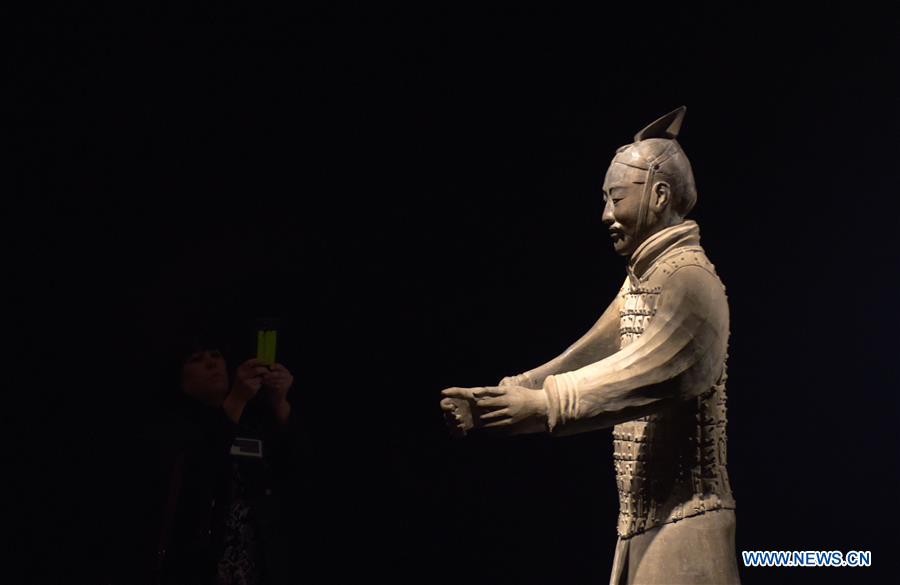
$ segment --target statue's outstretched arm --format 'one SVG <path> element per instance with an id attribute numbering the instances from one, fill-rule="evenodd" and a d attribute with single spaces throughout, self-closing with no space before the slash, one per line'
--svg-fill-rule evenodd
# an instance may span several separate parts
<path id="1" fill-rule="evenodd" d="M 548 376 L 577 369 L 600 360 L 616 352 L 619 348 L 619 296 L 617 295 L 597 321 L 585 334 L 558 356 L 546 363 L 517 376 L 508 377 L 501 381 L 500 385 L 517 385 L 537 389 L 542 387 L 545 380 Z"/>
<path id="2" fill-rule="evenodd" d="M 548 399 L 543 387 L 546 378 L 555 374 L 571 371 L 600 360 L 614 353 L 619 348 L 619 296 L 617 295 L 590 330 L 557 357 L 543 365 L 516 376 L 505 377 L 495 388 L 449 388 L 444 390 L 441 406 L 452 434 L 464 437 L 471 429 L 485 427 L 508 427 L 507 431 L 513 434 L 547 431 L 547 409 Z M 483 410 L 477 406 L 477 402 L 489 406 L 492 402 L 503 401 L 500 395 L 506 396 L 510 402 L 501 405 L 492 412 Z M 501 420 L 494 420 L 493 417 L 507 414 L 511 415 Z"/>
<path id="3" fill-rule="evenodd" d="M 559 435 L 570 434 L 607 427 L 651 413 L 669 403 L 698 395 L 712 387 L 722 373 L 729 329 L 728 307 L 723 287 L 717 277 L 702 267 L 686 266 L 677 270 L 668 278 L 657 307 L 657 313 L 641 337 L 623 349 L 603 359 L 575 370 L 546 377 L 543 386 L 548 402 L 548 426 L 551 432 Z"/>

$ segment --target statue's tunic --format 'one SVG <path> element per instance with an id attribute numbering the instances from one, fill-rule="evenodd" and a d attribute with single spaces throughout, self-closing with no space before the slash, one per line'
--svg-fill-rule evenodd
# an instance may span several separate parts
<path id="1" fill-rule="evenodd" d="M 734 545 L 734 503 L 726 469 L 725 388 L 729 318 L 725 289 L 699 243 L 699 229 L 695 222 L 687 221 L 652 235 L 631 256 L 627 277 L 616 300 L 619 319 L 619 352 L 579 369 L 547 377 L 544 386 L 550 403 L 549 426 L 555 435 L 613 426 L 613 456 L 620 502 L 617 546 L 611 583 L 706 582 L 733 583 L 738 581 Z"/>

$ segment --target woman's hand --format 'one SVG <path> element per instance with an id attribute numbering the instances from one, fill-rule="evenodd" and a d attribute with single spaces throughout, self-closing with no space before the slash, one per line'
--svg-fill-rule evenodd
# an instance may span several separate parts
<path id="1" fill-rule="evenodd" d="M 242 363 L 237 369 L 235 375 L 235 380 L 230 393 L 235 399 L 245 404 L 251 400 L 259 391 L 263 383 L 264 377 L 269 371 L 267 367 L 263 365 L 259 359 L 253 358 Z"/>
<path id="2" fill-rule="evenodd" d="M 290 412 L 291 406 L 286 397 L 293 384 L 294 378 L 290 371 L 281 364 L 275 363 L 269 369 L 262 379 L 262 385 L 269 391 L 268 395 L 269 401 L 279 422 L 286 423 Z"/>
<path id="3" fill-rule="evenodd" d="M 226 414 L 234 423 L 238 423 L 246 405 L 259 391 L 263 382 L 263 377 L 269 370 L 256 358 L 243 362 L 237 369 L 235 373 L 235 380 L 229 393 L 224 400 L 222 407 Z"/>

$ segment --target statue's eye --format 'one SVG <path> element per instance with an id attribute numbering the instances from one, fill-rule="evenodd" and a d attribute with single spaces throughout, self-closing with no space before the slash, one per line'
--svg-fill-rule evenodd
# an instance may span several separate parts
<path id="1" fill-rule="evenodd" d="M 610 190 L 608 195 L 605 195 L 605 198 L 611 199 L 614 205 L 615 204 L 622 200 L 625 197 L 622 193 L 622 189 L 614 188 Z"/>

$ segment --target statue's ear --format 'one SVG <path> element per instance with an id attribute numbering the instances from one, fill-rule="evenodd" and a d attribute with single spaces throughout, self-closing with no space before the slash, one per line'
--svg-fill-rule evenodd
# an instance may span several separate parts
<path id="1" fill-rule="evenodd" d="M 654 183 L 653 188 L 654 196 L 654 205 L 657 211 L 661 211 L 672 203 L 672 190 L 670 184 L 665 181 L 659 181 Z"/>
<path id="2" fill-rule="evenodd" d="M 661 117 L 650 124 L 636 134 L 634 140 L 638 142 L 646 139 L 655 138 L 673 139 L 677 138 L 686 112 L 686 106 L 682 106 Z"/>

